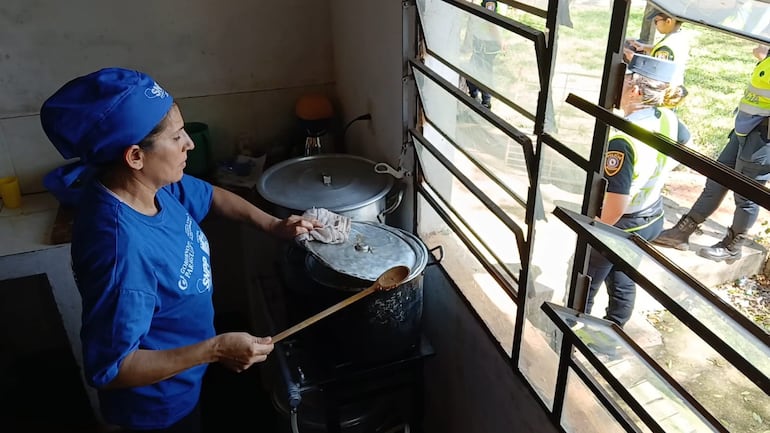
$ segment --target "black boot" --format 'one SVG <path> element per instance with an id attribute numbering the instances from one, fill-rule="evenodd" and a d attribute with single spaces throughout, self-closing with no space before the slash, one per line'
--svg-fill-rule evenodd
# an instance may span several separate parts
<path id="1" fill-rule="evenodd" d="M 698 228 L 698 224 L 687 213 L 679 220 L 675 226 L 667 230 L 662 231 L 659 236 L 651 241 L 654 244 L 662 246 L 671 247 L 685 251 L 689 250 L 689 236 Z"/>
<path id="2" fill-rule="evenodd" d="M 699 256 L 715 261 L 720 262 L 725 260 L 730 264 L 742 257 L 742 246 L 746 238 L 744 234 L 740 233 L 735 233 L 731 227 L 730 227 L 725 237 L 720 241 L 710 247 L 701 248 L 698 252 Z"/>

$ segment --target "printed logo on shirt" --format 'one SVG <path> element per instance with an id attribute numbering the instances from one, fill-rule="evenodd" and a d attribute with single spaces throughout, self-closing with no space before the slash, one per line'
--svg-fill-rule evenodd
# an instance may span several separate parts
<path id="1" fill-rule="evenodd" d="M 207 239 L 205 235 L 202 231 L 198 230 L 197 233 L 197 240 L 200 248 L 206 255 L 210 256 L 209 248 L 209 244 Z"/>
<path id="2" fill-rule="evenodd" d="M 661 59 L 674 61 L 674 53 L 670 49 L 666 47 L 662 47 L 655 52 L 654 57 Z"/>
<path id="3" fill-rule="evenodd" d="M 199 293 L 203 293 L 207 291 L 211 290 L 212 284 L 211 268 L 206 256 L 202 256 L 202 262 L 203 278 L 198 280 L 197 285 L 197 289 Z"/>
<path id="4" fill-rule="evenodd" d="M 188 239 L 192 240 L 193 239 L 192 228 L 192 219 L 190 215 L 188 214 L 186 218 L 185 227 L 185 232 L 188 238 Z"/>
<path id="5" fill-rule="evenodd" d="M 623 165 L 625 156 L 623 152 L 617 151 L 608 151 L 605 160 L 605 172 L 607 176 L 613 176 L 619 172 Z"/>
<path id="6" fill-rule="evenodd" d="M 194 248 L 192 242 L 188 241 L 186 244 L 184 252 L 184 258 L 182 266 L 180 270 L 180 275 L 178 283 L 178 287 L 183 291 L 187 289 L 189 280 L 192 275 L 194 268 L 194 261 L 195 253 Z"/>

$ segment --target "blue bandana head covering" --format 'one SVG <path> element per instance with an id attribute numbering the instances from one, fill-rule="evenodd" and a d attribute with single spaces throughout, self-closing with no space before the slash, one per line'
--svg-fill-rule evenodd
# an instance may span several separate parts
<path id="1" fill-rule="evenodd" d="M 65 205 L 76 205 L 86 184 L 96 175 L 96 166 L 117 161 L 127 147 L 141 142 L 161 122 L 172 106 L 173 98 L 149 76 L 141 72 L 119 68 L 106 68 L 69 81 L 44 102 L 40 112 L 40 118 L 43 129 L 51 142 L 65 159 L 80 158 L 80 161 L 60 167 L 47 174 L 44 180 L 45 186 Z"/>
<path id="2" fill-rule="evenodd" d="M 100 164 L 112 162 L 120 157 L 124 149 L 141 141 L 159 124 L 171 107 L 173 98 L 150 77 L 142 72 L 118 68 L 106 68 L 72 80 L 67 83 L 44 102 L 40 114 L 42 126 L 47 136 L 64 158 L 68 159 L 78 157 L 84 162 L 90 164 Z"/>

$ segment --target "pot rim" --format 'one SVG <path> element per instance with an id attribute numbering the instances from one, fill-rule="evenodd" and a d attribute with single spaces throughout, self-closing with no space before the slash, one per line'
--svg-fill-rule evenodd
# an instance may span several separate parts
<path id="1" fill-rule="evenodd" d="M 305 262 L 305 268 L 312 279 L 321 284 L 345 290 L 353 290 L 364 289 L 373 283 L 374 279 L 370 280 L 366 278 L 341 272 L 327 265 L 323 258 L 317 256 L 312 250 L 308 250 Z M 410 282 L 422 274 L 427 265 L 429 252 L 426 245 L 415 235 L 404 230 L 378 223 L 367 221 L 356 221 L 355 224 L 362 224 L 374 226 L 387 231 L 398 237 L 408 245 L 413 251 L 415 255 L 414 263 L 410 265 L 410 272 L 407 277 L 399 286 Z M 361 286 L 357 287 L 350 287 L 354 284 L 332 284 L 327 280 L 331 280 L 333 275 L 338 275 L 341 280 L 346 280 L 349 282 L 362 282 Z M 318 275 L 319 271 L 313 271 L 313 262 L 322 269 L 324 274 L 330 275 Z"/>

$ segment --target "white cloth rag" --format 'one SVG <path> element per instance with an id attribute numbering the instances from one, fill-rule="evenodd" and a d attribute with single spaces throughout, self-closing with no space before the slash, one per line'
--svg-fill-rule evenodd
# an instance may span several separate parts
<path id="1" fill-rule="evenodd" d="M 324 208 L 314 208 L 304 211 L 303 217 L 317 220 L 324 226 L 306 233 L 298 235 L 296 241 L 301 243 L 305 241 L 318 241 L 323 243 L 332 244 L 342 243 L 348 240 L 351 227 L 351 218 L 346 216 L 334 213 Z"/>

